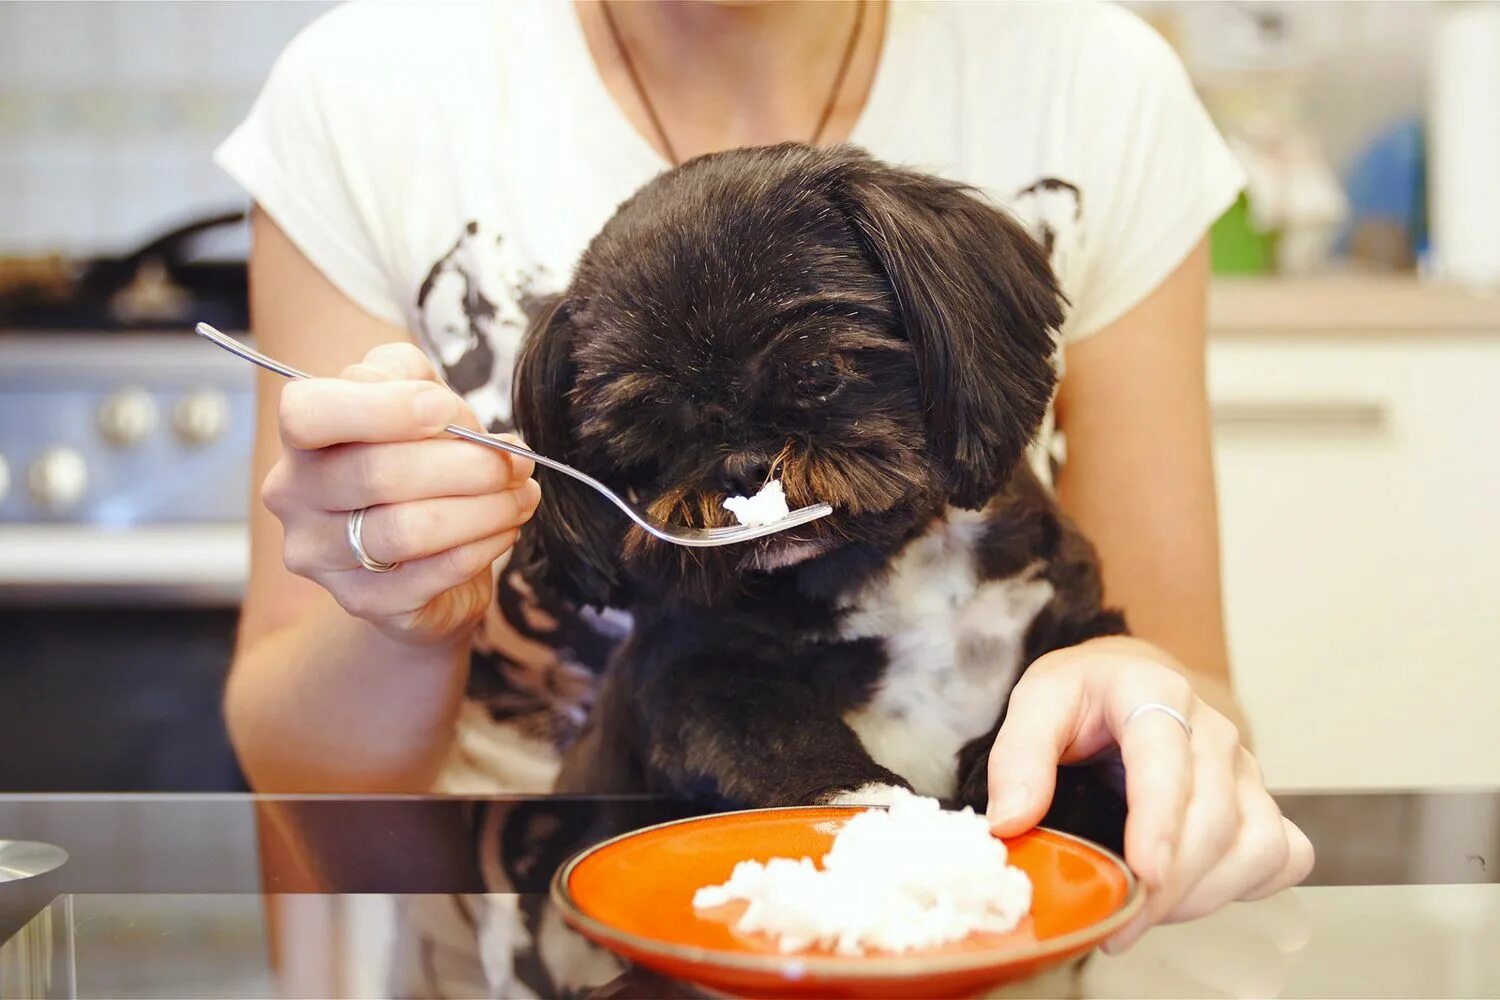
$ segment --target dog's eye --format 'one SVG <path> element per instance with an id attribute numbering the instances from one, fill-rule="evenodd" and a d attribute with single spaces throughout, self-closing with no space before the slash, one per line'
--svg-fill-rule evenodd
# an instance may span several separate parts
<path id="1" fill-rule="evenodd" d="M 825 402 L 843 388 L 847 378 L 847 373 L 843 365 L 835 361 L 817 359 L 808 363 L 802 370 L 798 378 L 799 397 L 805 401 L 816 402 Z"/>
<path id="2" fill-rule="evenodd" d="M 643 400 L 649 405 L 660 407 L 667 407 L 685 403 L 694 404 L 698 402 L 697 392 L 677 388 L 655 390 Z"/>

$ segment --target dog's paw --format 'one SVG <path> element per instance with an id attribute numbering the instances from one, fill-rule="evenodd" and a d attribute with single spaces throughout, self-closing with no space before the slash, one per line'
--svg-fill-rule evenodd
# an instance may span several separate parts
<path id="1" fill-rule="evenodd" d="M 567 925 L 557 908 L 548 902 L 543 913 L 536 933 L 535 946 L 537 954 L 554 987 L 564 995 L 587 996 L 600 989 L 623 974 L 627 967 L 623 962 Z"/>
<path id="2" fill-rule="evenodd" d="M 913 796 L 913 792 L 902 786 L 879 783 L 871 783 L 850 791 L 840 792 L 825 796 L 819 804 L 839 806 L 889 806 Z"/>

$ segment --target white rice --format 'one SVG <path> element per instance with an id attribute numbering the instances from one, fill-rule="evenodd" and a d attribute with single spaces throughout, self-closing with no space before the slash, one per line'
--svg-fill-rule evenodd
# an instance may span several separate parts
<path id="1" fill-rule="evenodd" d="M 736 496 L 723 500 L 723 507 L 731 512 L 742 526 L 758 526 L 772 523 L 786 516 L 790 511 L 780 479 L 771 479 L 752 497 Z"/>
<path id="2" fill-rule="evenodd" d="M 1008 864 L 1005 844 L 991 835 L 986 819 L 967 808 L 961 812 L 943 811 L 935 799 L 907 794 L 887 810 L 873 809 L 856 814 L 842 827 L 819 869 L 810 858 L 740 862 L 726 883 L 699 889 L 693 901 L 696 908 L 710 908 L 741 900 L 749 904 L 733 926 L 741 932 L 762 932 L 776 939 L 783 954 L 821 946 L 842 955 L 856 955 L 872 949 L 896 953 L 939 946 L 980 931 L 1002 933 L 1013 929 L 1031 910 L 1032 886 L 1026 874 Z"/>

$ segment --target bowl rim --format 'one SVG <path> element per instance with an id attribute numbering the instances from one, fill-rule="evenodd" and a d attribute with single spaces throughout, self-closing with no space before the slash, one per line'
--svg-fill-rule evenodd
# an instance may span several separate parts
<path id="1" fill-rule="evenodd" d="M 40 840 L 0 838 L 0 887 L 41 877 L 61 868 L 70 858 L 68 851 L 57 844 Z M 21 860 L 30 862 L 30 866 L 18 866 Z"/>
<path id="2" fill-rule="evenodd" d="M 800 981 L 823 979 L 903 979 L 975 971 L 1067 955 L 1098 942 L 1129 921 L 1145 903 L 1139 881 L 1117 854 L 1087 839 L 1039 825 L 1021 836 L 1036 832 L 1077 844 L 1104 858 L 1124 875 L 1127 895 L 1113 914 L 1086 927 L 1020 949 L 935 955 L 883 955 L 864 957 L 800 953 L 781 954 L 736 952 L 666 942 L 615 928 L 582 910 L 568 886 L 573 872 L 590 857 L 624 840 L 666 828 L 737 816 L 835 811 L 853 814 L 871 807 L 853 805 L 816 805 L 749 809 L 712 813 L 667 821 L 621 833 L 575 853 L 552 876 L 550 894 L 568 924 L 596 941 L 620 944 L 639 954 L 690 963 L 695 966 L 775 975 L 783 979 Z"/>

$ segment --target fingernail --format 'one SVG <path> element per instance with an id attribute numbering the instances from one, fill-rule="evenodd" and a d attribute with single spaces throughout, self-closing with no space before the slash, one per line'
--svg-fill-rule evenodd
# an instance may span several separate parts
<path id="1" fill-rule="evenodd" d="M 539 505 L 542 494 L 541 488 L 535 479 L 527 479 L 520 488 L 521 496 L 521 508 L 528 518 L 533 514 Z"/>
<path id="2" fill-rule="evenodd" d="M 421 389 L 415 399 L 415 410 L 419 420 L 426 426 L 440 428 L 449 423 L 456 409 L 454 395 L 448 390 L 439 386 Z"/>
<path id="3" fill-rule="evenodd" d="M 1022 783 L 1008 784 L 990 803 L 987 812 L 988 818 L 992 823 L 1011 819 L 1023 812 L 1029 801 L 1029 787 Z"/>

